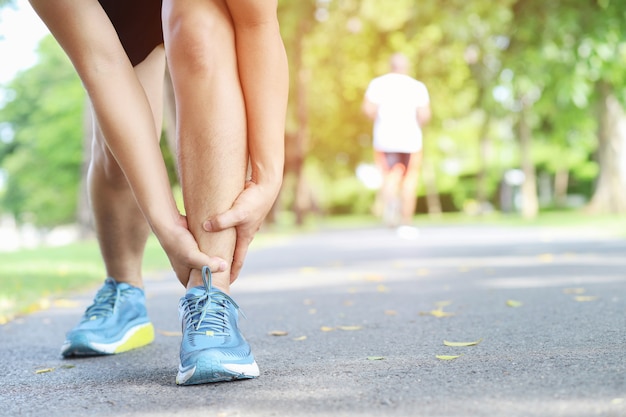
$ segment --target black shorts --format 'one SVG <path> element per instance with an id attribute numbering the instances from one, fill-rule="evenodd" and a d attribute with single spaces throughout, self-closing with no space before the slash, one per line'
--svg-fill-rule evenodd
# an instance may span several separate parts
<path id="1" fill-rule="evenodd" d="M 161 14 L 161 10 L 162 0 L 99 0 L 99 1 L 112 23 L 129 58 L 133 66 L 135 66 L 140 63 L 159 45 L 163 43 L 163 36 Z"/>
<path id="2" fill-rule="evenodd" d="M 384 152 L 385 159 L 388 169 L 392 169 L 396 165 L 400 164 L 406 172 L 411 158 L 411 153 L 388 152 Z"/>

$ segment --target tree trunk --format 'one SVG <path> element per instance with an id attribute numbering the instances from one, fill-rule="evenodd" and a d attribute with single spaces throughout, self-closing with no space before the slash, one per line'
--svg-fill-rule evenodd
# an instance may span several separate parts
<path id="1" fill-rule="evenodd" d="M 439 217 L 442 213 L 442 208 L 439 195 L 436 178 L 435 168 L 433 164 L 429 162 L 426 162 L 423 167 L 424 187 L 425 185 L 427 207 L 428 213 L 431 217 Z"/>
<path id="2" fill-rule="evenodd" d="M 490 152 L 490 141 L 488 137 L 489 127 L 491 123 L 491 115 L 487 111 L 480 130 L 479 147 L 479 151 L 480 167 L 477 176 L 477 193 L 476 197 L 479 207 L 479 213 L 482 214 L 485 210 L 488 200 L 488 172 Z"/>
<path id="3" fill-rule="evenodd" d="M 600 170 L 594 194 L 588 207 L 589 211 L 595 214 L 606 213 L 617 214 L 626 212 L 626 185 L 625 176 L 621 164 L 624 158 L 626 135 L 626 115 L 623 108 L 616 98 L 610 85 L 604 82 L 599 82 L 598 89 L 600 95 L 598 141 L 597 158 Z"/>
<path id="4" fill-rule="evenodd" d="M 567 168 L 562 168 L 557 171 L 555 175 L 554 183 L 554 187 L 555 201 L 557 207 L 562 208 L 566 207 L 567 203 L 567 191 L 569 180 L 569 172 Z"/>
<path id="5" fill-rule="evenodd" d="M 525 178 L 522 187 L 522 216 L 527 219 L 535 218 L 538 214 L 539 207 L 537 193 L 536 174 L 532 156 L 532 136 L 530 127 L 527 118 L 528 107 L 525 105 L 520 113 L 519 126 L 519 135 L 521 155 L 521 163 Z"/>

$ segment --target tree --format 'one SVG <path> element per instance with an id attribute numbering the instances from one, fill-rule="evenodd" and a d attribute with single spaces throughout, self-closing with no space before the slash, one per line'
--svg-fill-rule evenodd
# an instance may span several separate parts
<path id="1" fill-rule="evenodd" d="M 0 163 L 7 176 L 6 190 L 2 198 L 2 207 L 21 220 L 28 220 L 39 226 L 50 226 L 73 221 L 76 208 L 78 183 L 81 175 L 82 149 L 81 142 L 82 128 L 81 117 L 85 100 L 84 90 L 69 60 L 53 38 L 49 36 L 41 42 L 39 50 L 40 59 L 38 64 L 17 76 L 9 85 L 4 94 L 10 98 L 0 110 L 2 137 L 0 144 Z"/>

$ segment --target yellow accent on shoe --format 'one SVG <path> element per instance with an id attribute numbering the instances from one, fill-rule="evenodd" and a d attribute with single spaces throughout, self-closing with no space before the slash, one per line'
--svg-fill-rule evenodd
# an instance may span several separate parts
<path id="1" fill-rule="evenodd" d="M 126 341 L 115 349 L 114 353 L 120 353 L 124 352 L 141 347 L 145 346 L 153 342 L 154 338 L 154 327 L 152 323 L 148 323 L 138 328 L 133 335 L 129 337 L 127 341 Z"/>

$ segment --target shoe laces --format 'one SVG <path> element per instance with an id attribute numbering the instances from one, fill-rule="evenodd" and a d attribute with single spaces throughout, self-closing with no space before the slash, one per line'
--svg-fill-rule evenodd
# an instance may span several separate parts
<path id="1" fill-rule="evenodd" d="M 230 303 L 239 311 L 239 307 L 231 297 L 221 291 L 211 290 L 211 286 L 212 278 L 210 268 L 206 266 L 202 270 L 202 276 L 205 292 L 201 295 L 197 295 L 187 296 L 184 301 L 184 322 L 190 334 L 198 334 L 210 336 L 229 336 L 230 327 L 228 318 L 229 312 L 226 302 Z"/>
<path id="2" fill-rule="evenodd" d="M 112 315 L 118 300 L 119 300 L 123 293 L 118 284 L 110 281 L 97 292 L 92 305 L 88 307 L 85 313 L 85 318 L 88 320 L 94 320 L 100 318 L 104 318 Z"/>

